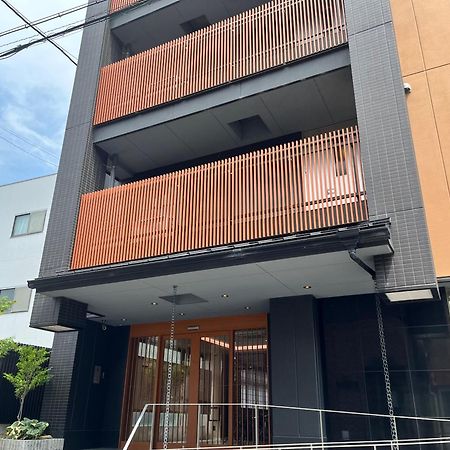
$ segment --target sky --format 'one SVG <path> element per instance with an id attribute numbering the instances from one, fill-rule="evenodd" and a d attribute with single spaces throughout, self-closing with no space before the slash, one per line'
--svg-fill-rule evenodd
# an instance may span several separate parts
<path id="1" fill-rule="evenodd" d="M 46 43 L 33 46 L 7 59 L 0 59 L 0 185 L 55 173 L 58 165 L 67 117 L 76 66 L 50 44 Z M 30 20 L 33 21 L 60 11 L 88 3 L 82 0 L 60 0 L 56 2 L 48 0 L 8 0 L 11 4 Z M 32 30 L 27 30 L 0 37 L 0 52 L 19 44 L 27 42 L 31 36 L 34 40 L 36 33 Z M 48 31 L 74 23 L 84 19 L 86 9 L 40 25 L 42 31 Z M 0 1 L 0 32 L 24 24 L 21 20 Z M 77 58 L 82 33 L 78 32 L 55 41 Z M 9 43 L 24 38 L 28 39 L 14 44 Z"/>

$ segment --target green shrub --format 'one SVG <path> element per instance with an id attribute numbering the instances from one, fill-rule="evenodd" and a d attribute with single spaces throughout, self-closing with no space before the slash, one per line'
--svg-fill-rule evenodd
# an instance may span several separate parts
<path id="1" fill-rule="evenodd" d="M 12 424 L 6 428 L 4 435 L 7 439 L 22 440 L 34 440 L 42 438 L 45 431 L 49 425 L 47 422 L 41 422 L 35 419 L 32 420 L 24 417 L 21 421 L 16 421 Z"/>

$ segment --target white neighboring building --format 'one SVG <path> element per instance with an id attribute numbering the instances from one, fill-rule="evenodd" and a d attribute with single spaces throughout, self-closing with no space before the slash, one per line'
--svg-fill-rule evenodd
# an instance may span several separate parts
<path id="1" fill-rule="evenodd" d="M 38 276 L 56 178 L 56 174 L 0 186 L 0 203 L 1 209 L 0 232 L 0 296 L 6 296 L 14 299 L 15 303 L 10 311 L 0 316 L 0 338 L 12 337 L 17 341 L 22 343 L 50 348 L 53 342 L 53 333 L 30 328 L 29 326 L 35 292 L 27 287 L 27 280 L 33 279 Z"/>

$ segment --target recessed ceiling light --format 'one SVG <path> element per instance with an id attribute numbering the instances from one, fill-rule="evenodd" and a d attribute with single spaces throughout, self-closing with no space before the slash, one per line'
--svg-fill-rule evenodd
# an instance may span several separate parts
<path id="1" fill-rule="evenodd" d="M 125 318 L 120 319 L 123 321 L 121 322 L 125 322 L 128 320 Z"/>
<path id="2" fill-rule="evenodd" d="M 179 315 L 181 316 L 185 316 L 185 313 L 184 312 L 180 312 Z"/>
<path id="3" fill-rule="evenodd" d="M 225 299 L 226 299 L 230 297 L 230 295 L 226 293 L 224 293 L 220 296 Z"/>
<path id="4" fill-rule="evenodd" d="M 249 306 L 245 306 L 245 310 L 249 310 L 252 308 Z"/>
<path id="5" fill-rule="evenodd" d="M 158 304 L 158 302 L 151 302 L 152 307 L 153 306 L 157 306 Z"/>
<path id="6" fill-rule="evenodd" d="M 310 289 L 313 287 L 309 285 L 305 285 L 304 284 L 303 289 Z"/>

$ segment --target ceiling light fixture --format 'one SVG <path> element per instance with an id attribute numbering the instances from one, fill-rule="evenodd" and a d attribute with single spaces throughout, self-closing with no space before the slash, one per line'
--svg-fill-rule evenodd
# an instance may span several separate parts
<path id="1" fill-rule="evenodd" d="M 252 308 L 249 306 L 245 306 L 244 310 L 245 308 L 245 310 L 249 310 Z"/>
<path id="2" fill-rule="evenodd" d="M 180 312 L 179 315 L 181 316 L 185 316 L 185 313 L 184 312 Z"/>
<path id="3" fill-rule="evenodd" d="M 304 284 L 303 289 L 307 289 L 307 290 L 312 288 L 313 287 L 309 285 L 305 285 Z"/>
<path id="4" fill-rule="evenodd" d="M 220 296 L 225 299 L 226 299 L 230 297 L 230 295 L 226 293 L 224 293 Z"/>
<path id="5" fill-rule="evenodd" d="M 152 307 L 153 306 L 157 306 L 158 304 L 158 302 L 151 302 Z"/>

